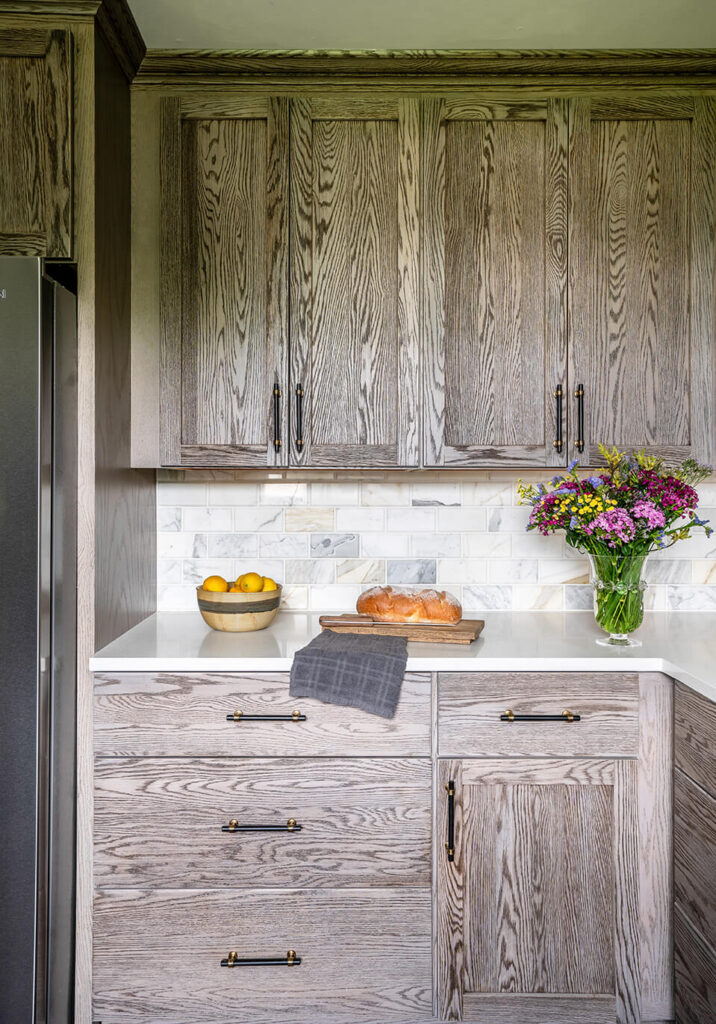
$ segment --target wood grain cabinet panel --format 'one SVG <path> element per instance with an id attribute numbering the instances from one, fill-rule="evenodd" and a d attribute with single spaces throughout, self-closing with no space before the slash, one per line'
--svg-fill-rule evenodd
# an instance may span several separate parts
<path id="1" fill-rule="evenodd" d="M 438 677 L 438 727 L 440 756 L 566 756 L 637 757 L 639 743 L 639 683 L 637 674 L 600 672 L 595 674 L 559 673 L 538 675 L 529 673 L 440 673 Z M 558 720 L 518 721 L 520 715 L 557 716 Z M 570 722 L 561 717 L 565 710 L 580 718 Z M 513 722 L 500 719 L 510 711 L 517 717 Z"/>
<path id="2" fill-rule="evenodd" d="M 95 901 L 94 967 L 94 1018 L 107 1024 L 231 1024 L 246 1020 L 260 1024 L 317 1024 L 320 1020 L 343 1024 L 412 1024 L 431 1019 L 431 908 L 430 889 L 387 889 L 308 892 L 301 890 L 247 892 L 115 890 L 98 891 Z M 241 957 L 284 957 L 290 948 L 301 958 L 301 966 L 225 968 L 219 965 L 231 950 Z"/>
<path id="3" fill-rule="evenodd" d="M 584 385 L 584 438 L 578 438 L 572 428 L 572 442 L 584 441 L 583 464 L 599 463 L 598 443 L 638 449 L 673 460 L 693 456 L 709 463 L 713 457 L 713 388 L 705 383 L 713 380 L 714 269 L 716 104 L 712 97 L 639 100 L 618 97 L 574 100 L 571 107 L 570 202 L 570 390 Z M 576 424 L 577 400 L 571 397 L 570 423 Z"/>
<path id="4" fill-rule="evenodd" d="M 65 258 L 72 256 L 72 135 L 71 94 L 72 41 L 69 31 L 5 29 L 0 31 L 0 202 L 0 254 Z"/>
<path id="5" fill-rule="evenodd" d="M 406 674 L 396 714 L 389 720 L 352 708 L 328 704 L 316 700 L 289 697 L 287 674 L 207 674 L 197 675 L 122 673 L 95 676 L 95 751 L 96 755 L 153 757 L 159 756 L 250 757 L 280 756 L 430 756 L 431 750 L 430 675 Z M 227 721 L 237 710 L 249 715 L 281 715 L 288 721 Z M 306 720 L 290 721 L 293 711 L 304 713 Z"/>
<path id="6" fill-rule="evenodd" d="M 107 758 L 98 760 L 95 770 L 95 884 L 101 887 L 226 888 L 431 886 L 431 855 L 432 766 L 429 759 L 322 759 L 286 758 L 240 759 Z M 240 827 L 255 826 L 257 831 L 223 831 L 234 820 Z M 259 826 L 284 829 L 280 831 L 260 831 Z M 293 820 L 298 830 L 285 827 Z"/>
<path id="7" fill-rule="evenodd" d="M 674 762 L 676 767 L 696 783 L 716 800 L 716 705 L 705 697 L 697 693 L 677 681 L 674 690 L 674 727 L 675 739 Z"/>
<path id="8" fill-rule="evenodd" d="M 568 120 L 565 100 L 491 104 L 450 95 L 425 102 L 423 149 L 424 350 L 423 383 L 424 464 L 428 466 L 531 465 L 565 465 L 566 447 L 555 446 L 558 436 L 566 437 L 566 419 L 558 427 L 555 392 L 558 385 L 566 392 L 567 181 Z"/>
<path id="9" fill-rule="evenodd" d="M 284 464 L 283 441 L 287 433 L 286 391 L 287 387 L 288 153 L 288 101 L 273 98 L 236 104 L 232 117 L 223 117 L 219 100 L 215 116 L 210 109 L 183 111 L 179 98 L 164 98 L 161 109 L 162 244 L 161 261 L 161 411 L 162 461 L 163 465 L 267 466 Z M 283 392 L 274 418 L 274 386 Z"/>
<path id="10" fill-rule="evenodd" d="M 398 467 L 419 465 L 418 382 L 419 334 L 419 102 L 414 99 L 383 100 L 335 97 L 328 99 L 295 99 L 291 104 L 291 466 Z"/>
<path id="11" fill-rule="evenodd" d="M 716 1020 L 716 951 L 705 943 L 702 936 L 691 925 L 688 918 L 676 907 L 674 914 L 675 961 L 675 1000 L 677 1024 L 713 1024 Z"/>
<path id="12" fill-rule="evenodd" d="M 437 947 L 439 1016 L 446 1020 L 528 1020 L 533 1024 L 552 1024 L 556 1021 L 639 1022 L 638 939 L 637 776 L 635 760 L 556 762 L 545 759 L 524 762 L 486 761 L 439 761 L 437 833 L 453 846 L 453 861 L 444 847 L 438 851 Z M 454 786 L 454 824 L 451 836 L 448 785 Z"/>
<path id="13" fill-rule="evenodd" d="M 697 928 L 707 943 L 716 949 L 716 801 L 677 769 L 674 776 L 674 896 L 677 905 Z"/>

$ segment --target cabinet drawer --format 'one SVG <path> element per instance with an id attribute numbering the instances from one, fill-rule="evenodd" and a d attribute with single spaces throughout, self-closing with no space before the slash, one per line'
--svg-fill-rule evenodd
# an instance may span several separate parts
<path id="1" fill-rule="evenodd" d="M 430 702 L 430 675 L 406 674 L 395 718 L 387 720 L 357 709 L 333 705 L 306 698 L 289 697 L 289 674 L 211 674 L 193 675 L 128 673 L 115 675 L 103 674 L 95 677 L 95 753 L 99 755 L 174 756 L 381 756 L 419 756 L 431 753 Z M 279 720 L 253 720 L 248 716 L 274 716 Z M 243 712 L 240 721 L 226 720 L 236 711 Z M 291 717 L 296 710 L 306 717 L 294 722 Z"/>
<path id="2" fill-rule="evenodd" d="M 94 905 L 93 1016 L 104 1023 L 127 1022 L 134 1024 L 237 1024 L 238 1020 L 261 1024 L 313 1024 L 324 1019 L 339 1022 L 414 1022 L 431 1017 L 431 896 L 428 888 L 330 891 L 260 891 L 235 893 L 203 891 L 99 891 Z M 290 948 L 301 960 L 301 965 L 221 967 L 221 960 L 234 950 L 240 958 L 284 958 Z"/>
<path id="3" fill-rule="evenodd" d="M 427 760 L 367 759 L 272 759 L 111 759 L 99 759 L 95 772 L 95 882 L 101 886 L 227 887 L 236 888 L 276 887 L 430 886 L 431 761 Z M 263 831 L 238 831 L 248 826 L 263 826 Z"/>
<path id="4" fill-rule="evenodd" d="M 438 676 L 439 756 L 571 756 L 636 757 L 638 750 L 638 675 L 625 673 L 559 674 L 504 673 L 494 674 L 443 673 Z M 536 721 L 520 721 L 518 716 L 552 716 Z M 570 722 L 561 716 L 566 709 L 576 717 Z M 509 711 L 516 717 L 514 721 L 501 720 Z"/>

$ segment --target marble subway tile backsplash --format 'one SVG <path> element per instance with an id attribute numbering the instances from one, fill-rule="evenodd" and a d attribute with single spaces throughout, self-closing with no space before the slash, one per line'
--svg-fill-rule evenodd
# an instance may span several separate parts
<path id="1" fill-rule="evenodd" d="M 368 586 L 385 583 L 431 585 L 449 590 L 462 601 L 466 615 L 495 610 L 582 610 L 591 608 L 588 562 L 582 554 L 567 547 L 562 536 L 543 537 L 525 531 L 529 510 L 517 504 L 517 476 L 501 473 L 466 474 L 460 479 L 307 480 L 246 481 L 226 472 L 200 473 L 161 471 L 157 481 L 158 610 L 183 610 L 196 608 L 195 587 L 209 574 L 218 573 L 229 579 L 251 568 L 284 584 L 284 605 L 296 609 L 338 611 L 353 610 L 358 594 Z M 707 539 L 701 534 L 649 559 L 647 605 L 652 610 L 716 611 L 716 534 Z M 701 486 L 701 515 L 716 524 L 716 477 Z M 521 474 L 538 480 L 546 474 Z"/>

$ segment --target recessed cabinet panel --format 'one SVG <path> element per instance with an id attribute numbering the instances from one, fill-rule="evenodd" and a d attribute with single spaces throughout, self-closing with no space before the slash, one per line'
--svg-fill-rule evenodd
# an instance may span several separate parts
<path id="1" fill-rule="evenodd" d="M 555 391 L 566 388 L 566 299 L 567 109 L 561 101 L 526 103 L 514 109 L 505 105 L 484 105 L 452 99 L 427 101 L 424 128 L 424 269 L 425 349 L 423 407 L 425 465 L 564 465 L 566 421 Z"/>
<path id="2" fill-rule="evenodd" d="M 664 101 L 635 105 L 616 98 L 612 101 L 580 99 L 573 104 L 570 243 L 571 304 L 570 362 L 573 391 L 583 386 L 582 436 L 573 435 L 573 453 L 586 463 L 599 463 L 598 443 L 640 449 L 675 460 L 692 455 L 708 461 L 712 455 L 713 389 L 705 383 L 712 379 L 714 241 L 714 101 L 688 98 L 678 103 Z M 576 398 L 571 394 L 575 423 L 579 420 Z"/>

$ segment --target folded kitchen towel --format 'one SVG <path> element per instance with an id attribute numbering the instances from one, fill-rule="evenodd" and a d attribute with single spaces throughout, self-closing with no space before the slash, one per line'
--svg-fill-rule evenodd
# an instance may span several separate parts
<path id="1" fill-rule="evenodd" d="M 358 708 L 385 718 L 393 718 L 398 703 L 407 660 L 407 639 L 402 637 L 341 634 L 325 630 L 295 654 L 290 675 L 290 695 L 296 697 L 312 697 L 330 703 Z"/>

